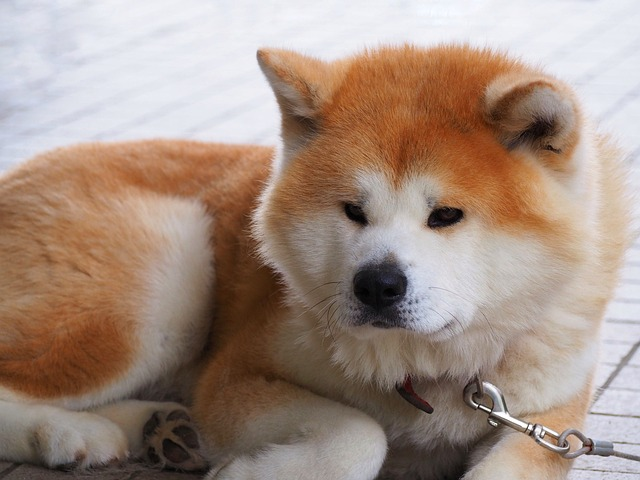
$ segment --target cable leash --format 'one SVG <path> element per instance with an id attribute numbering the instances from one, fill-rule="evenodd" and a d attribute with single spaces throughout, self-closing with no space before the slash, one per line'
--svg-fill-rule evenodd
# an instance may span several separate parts
<path id="1" fill-rule="evenodd" d="M 499 388 L 488 382 L 483 381 L 477 378 L 464 388 L 464 401 L 470 408 L 484 412 L 488 415 L 487 422 L 496 429 L 501 424 L 532 437 L 534 441 L 543 447 L 568 459 L 573 459 L 583 455 L 614 456 L 635 461 L 640 461 L 640 456 L 629 454 L 615 450 L 613 443 L 608 441 L 594 440 L 588 437 L 577 429 L 568 429 L 559 434 L 553 430 L 543 425 L 530 423 L 517 418 L 510 415 L 503 395 Z M 567 439 L 573 435 L 580 441 L 582 446 L 573 452 Z M 481 403 L 486 395 L 492 400 L 492 406 L 490 407 Z M 553 440 L 548 440 L 549 436 Z"/>

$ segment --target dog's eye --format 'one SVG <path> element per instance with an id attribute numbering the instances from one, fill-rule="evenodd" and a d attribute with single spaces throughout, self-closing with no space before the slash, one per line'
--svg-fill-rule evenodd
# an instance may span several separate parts
<path id="1" fill-rule="evenodd" d="M 347 217 L 352 221 L 361 225 L 367 225 L 368 221 L 364 212 L 361 206 L 355 204 L 349 203 L 344 203 L 344 211 Z"/>
<path id="2" fill-rule="evenodd" d="M 546 145 L 542 148 L 545 150 L 550 151 L 556 154 L 559 154 L 563 152 L 559 149 L 555 148 L 551 145 Z"/>
<path id="3" fill-rule="evenodd" d="M 441 207 L 433 210 L 430 215 L 427 222 L 428 227 L 433 228 L 431 229 L 446 227 L 454 224 L 460 221 L 464 215 L 463 211 L 459 209 L 450 207 Z"/>

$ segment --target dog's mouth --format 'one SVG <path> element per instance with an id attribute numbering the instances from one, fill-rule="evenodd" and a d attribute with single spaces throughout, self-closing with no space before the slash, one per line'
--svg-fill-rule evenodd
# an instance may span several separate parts
<path id="1" fill-rule="evenodd" d="M 396 308 L 390 308 L 385 311 L 367 311 L 360 314 L 354 324 L 357 327 L 369 326 L 378 329 L 386 330 L 391 329 L 410 329 L 409 326 L 411 322 L 407 319 L 400 315 Z"/>
<path id="2" fill-rule="evenodd" d="M 460 332 L 462 325 L 450 311 L 438 312 L 436 305 L 427 305 L 430 296 L 416 297 L 407 274 L 397 263 L 387 261 L 379 264 L 370 264 L 360 269 L 354 276 L 348 298 L 350 317 L 349 325 L 364 330 L 369 327 L 373 330 L 402 330 L 430 337 L 435 340 L 450 338 Z"/>
<path id="3" fill-rule="evenodd" d="M 368 312 L 361 315 L 352 325 L 357 329 L 368 330 L 372 332 L 376 331 L 401 330 L 414 333 L 428 338 L 433 341 L 440 341 L 445 340 L 459 334 L 462 330 L 460 323 L 453 319 L 441 325 L 437 324 L 428 324 L 424 318 L 422 323 L 415 318 L 410 316 L 405 316 L 397 312 L 389 312 L 386 314 Z"/>
<path id="4" fill-rule="evenodd" d="M 371 323 L 371 326 L 382 329 L 399 328 L 395 325 L 393 325 L 388 322 L 378 320 Z"/>

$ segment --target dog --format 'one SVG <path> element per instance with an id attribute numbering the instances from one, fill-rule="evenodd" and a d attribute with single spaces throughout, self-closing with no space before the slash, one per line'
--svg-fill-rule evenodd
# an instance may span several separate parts
<path id="1" fill-rule="evenodd" d="M 281 148 L 162 140 L 73 146 L 42 154 L 2 176 L 0 188 L 0 458 L 55 468 L 94 467 L 134 457 L 164 466 L 188 470 L 208 469 L 207 480 L 246 479 L 362 480 L 369 479 L 563 479 L 572 463 L 506 426 L 495 427 L 462 399 L 466 385 L 477 385 L 471 398 L 491 405 L 482 392 L 483 380 L 502 390 L 512 416 L 553 429 L 581 428 L 590 404 L 601 320 L 614 291 L 629 235 L 629 210 L 622 153 L 589 123 L 569 85 L 504 54 L 459 44 L 422 48 L 406 45 L 369 50 L 345 59 L 328 62 L 284 50 L 259 50 L 258 62 L 274 92 L 282 114 Z"/>

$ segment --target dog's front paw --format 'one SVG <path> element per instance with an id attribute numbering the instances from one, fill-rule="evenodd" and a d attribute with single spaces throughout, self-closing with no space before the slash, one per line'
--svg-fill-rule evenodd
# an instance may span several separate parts
<path id="1" fill-rule="evenodd" d="M 143 430 L 144 440 L 144 450 L 143 459 L 149 463 L 178 470 L 189 471 L 199 471 L 207 468 L 208 463 L 200 453 L 200 439 L 188 413 L 182 409 L 177 409 L 166 412 L 157 410 L 146 423 Z"/>
<path id="2" fill-rule="evenodd" d="M 37 423 L 32 431 L 31 444 L 39 461 L 50 468 L 69 470 L 77 467 L 82 468 L 103 466 L 125 460 L 128 454 L 128 443 L 126 437 L 120 428 L 110 421 L 93 414 L 76 412 L 55 416 L 50 416 L 44 421 Z"/>

